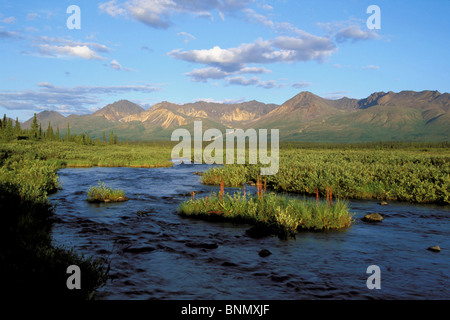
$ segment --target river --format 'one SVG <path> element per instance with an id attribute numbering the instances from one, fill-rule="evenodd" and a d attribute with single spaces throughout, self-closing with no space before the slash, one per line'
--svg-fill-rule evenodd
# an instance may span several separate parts
<path id="1" fill-rule="evenodd" d="M 56 217 L 52 232 L 53 243 L 87 255 L 108 257 L 111 261 L 110 279 L 98 292 L 98 299 L 167 299 L 171 300 L 196 299 L 271 300 L 358 299 L 450 299 L 450 238 L 450 206 L 423 205 L 395 202 L 382 206 L 375 201 L 349 201 L 350 211 L 355 214 L 356 224 L 344 231 L 316 232 L 299 232 L 295 239 L 281 240 L 277 237 L 251 238 L 245 233 L 251 226 L 228 223 L 207 222 L 178 216 L 177 209 L 180 202 L 191 197 L 190 192 L 195 190 L 197 198 L 219 189 L 201 184 L 200 179 L 194 172 L 206 170 L 208 165 L 175 164 L 173 168 L 111 168 L 63 169 L 58 172 L 63 189 L 49 197 L 56 206 Z M 100 180 L 110 187 L 123 189 L 129 198 L 128 202 L 92 204 L 86 201 L 87 190 Z M 380 289 L 369 289 L 366 283 L 371 274 L 366 271 L 371 264 L 380 267 Z M 363 215 L 375 212 L 382 214 L 386 218 L 380 223 L 361 222 Z M 443 249 L 438 253 L 426 249 L 437 244 Z M 263 248 L 271 252 L 270 256 L 262 257 L 258 254 Z M 237 188 L 226 188 L 226 192 L 234 192 Z M 253 188 L 247 187 L 247 193 Z"/>

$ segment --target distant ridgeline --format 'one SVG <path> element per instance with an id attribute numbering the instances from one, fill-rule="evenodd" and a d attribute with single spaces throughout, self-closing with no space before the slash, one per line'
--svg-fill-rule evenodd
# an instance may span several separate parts
<path id="1" fill-rule="evenodd" d="M 281 141 L 327 142 L 353 143 L 358 142 L 403 141 L 441 142 L 450 140 L 450 94 L 436 91 L 402 91 L 397 93 L 391 92 L 375 92 L 365 99 L 342 98 L 337 100 L 324 99 L 309 92 L 302 92 L 280 105 L 262 103 L 257 101 L 229 104 L 214 103 L 202 101 L 180 105 L 162 101 L 146 110 L 136 104 L 126 100 L 121 100 L 110 104 L 90 115 L 70 115 L 66 117 L 54 111 L 44 111 L 21 124 L 22 128 L 29 130 L 28 134 L 51 137 L 51 129 L 59 129 L 61 139 L 73 137 L 82 141 L 97 140 L 106 141 L 106 136 L 113 132 L 113 138 L 107 141 L 114 141 L 117 133 L 123 140 L 169 140 L 173 131 L 177 128 L 185 128 L 192 132 L 194 121 L 202 121 L 204 130 L 212 128 L 224 131 L 228 128 L 241 129 L 279 129 Z M 12 137 L 12 131 L 16 131 L 17 121 L 13 121 L 10 126 L 6 123 L 8 137 Z"/>

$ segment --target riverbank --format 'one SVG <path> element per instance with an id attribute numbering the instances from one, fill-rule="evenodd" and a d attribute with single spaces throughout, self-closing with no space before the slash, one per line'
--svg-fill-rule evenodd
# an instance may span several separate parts
<path id="1" fill-rule="evenodd" d="M 342 147 L 342 149 L 328 148 L 285 148 L 280 150 L 279 170 L 277 174 L 264 177 L 268 188 L 277 192 L 288 192 L 313 196 L 318 192 L 321 197 L 327 196 L 327 190 L 332 189 L 333 198 L 344 199 L 369 199 L 403 201 L 415 203 L 430 203 L 446 205 L 450 204 L 450 149 L 444 145 L 440 147 L 413 147 L 403 148 L 401 144 L 399 148 L 387 148 L 381 149 L 373 147 L 359 148 Z M 226 165 L 216 168 L 212 168 L 202 174 L 202 182 L 209 185 L 219 185 L 222 178 L 226 186 L 238 186 L 248 182 L 255 184 L 258 178 L 261 165 Z"/>
<path id="2" fill-rule="evenodd" d="M 108 277 L 109 261 L 91 256 L 86 257 L 77 253 L 73 249 L 53 246 L 51 236 L 55 207 L 48 201 L 48 196 L 62 188 L 58 180 L 57 171 L 68 166 L 79 167 L 105 166 L 112 167 L 124 166 L 149 168 L 150 167 L 168 167 L 172 165 L 169 158 L 170 147 L 162 145 L 146 146 L 142 144 L 128 145 L 123 144 L 115 145 L 100 144 L 96 145 L 85 145 L 73 142 L 40 140 L 25 140 L 0 144 L 0 209 L 2 213 L 0 255 L 0 271 L 6 280 L 3 287 L 12 297 L 26 297 L 40 299 L 52 298 L 56 299 L 73 298 L 82 300 L 95 298 L 96 290 L 105 284 Z M 82 290 L 67 290 L 66 281 L 69 276 L 66 272 L 69 265 L 76 265 L 80 267 L 83 278 Z"/>

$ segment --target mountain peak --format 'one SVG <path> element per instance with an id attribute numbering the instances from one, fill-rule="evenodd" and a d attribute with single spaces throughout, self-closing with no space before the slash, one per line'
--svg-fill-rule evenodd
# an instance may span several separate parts
<path id="1" fill-rule="evenodd" d="M 320 97 L 316 95 L 309 91 L 303 91 L 299 93 L 293 98 L 297 97 L 300 98 L 300 97 L 305 98 L 316 98 L 314 97 L 320 98 Z"/>
<path id="2" fill-rule="evenodd" d="M 308 91 L 303 91 L 298 94 L 284 103 L 283 106 L 296 109 L 301 108 L 310 107 L 313 105 L 323 104 L 326 100 Z"/>
<path id="3" fill-rule="evenodd" d="M 136 104 L 127 100 L 119 100 L 119 101 L 109 104 L 103 108 L 97 111 L 92 115 L 97 116 L 101 116 L 111 121 L 118 121 L 124 117 L 132 115 L 143 112 L 144 110 L 143 108 Z"/>
<path id="4" fill-rule="evenodd" d="M 60 121 L 65 119 L 65 116 L 64 116 L 59 113 L 55 111 L 53 111 L 46 110 L 38 113 L 36 115 L 37 122 L 41 124 L 43 126 L 47 126 L 49 122 L 52 124 L 57 123 Z M 25 128 L 26 128 L 30 127 L 34 117 L 31 117 L 31 118 L 24 122 L 23 124 Z"/>

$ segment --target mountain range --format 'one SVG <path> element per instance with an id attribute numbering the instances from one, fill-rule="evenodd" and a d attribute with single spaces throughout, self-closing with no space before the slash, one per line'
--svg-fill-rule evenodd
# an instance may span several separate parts
<path id="1" fill-rule="evenodd" d="M 108 135 L 111 130 L 118 135 L 121 140 L 159 140 L 170 139 L 173 130 L 177 128 L 186 128 L 192 131 L 194 121 L 202 120 L 203 129 L 216 128 L 224 132 L 228 128 L 280 129 L 280 140 L 289 141 L 341 142 L 396 141 L 450 141 L 450 94 L 436 91 L 426 91 L 376 92 L 363 99 L 342 98 L 337 100 L 326 99 L 304 90 L 281 105 L 261 103 L 255 100 L 241 103 L 226 104 L 201 101 L 179 105 L 165 101 L 157 104 L 146 110 L 134 103 L 127 100 L 121 100 L 108 105 L 90 115 L 70 115 L 66 117 L 55 111 L 43 111 L 36 115 L 44 130 L 50 121 L 53 128 L 59 127 L 62 134 L 69 124 L 72 133 L 88 133 L 94 137 L 102 137 L 104 131 Z M 22 124 L 23 128 L 31 127 L 32 118 Z"/>

